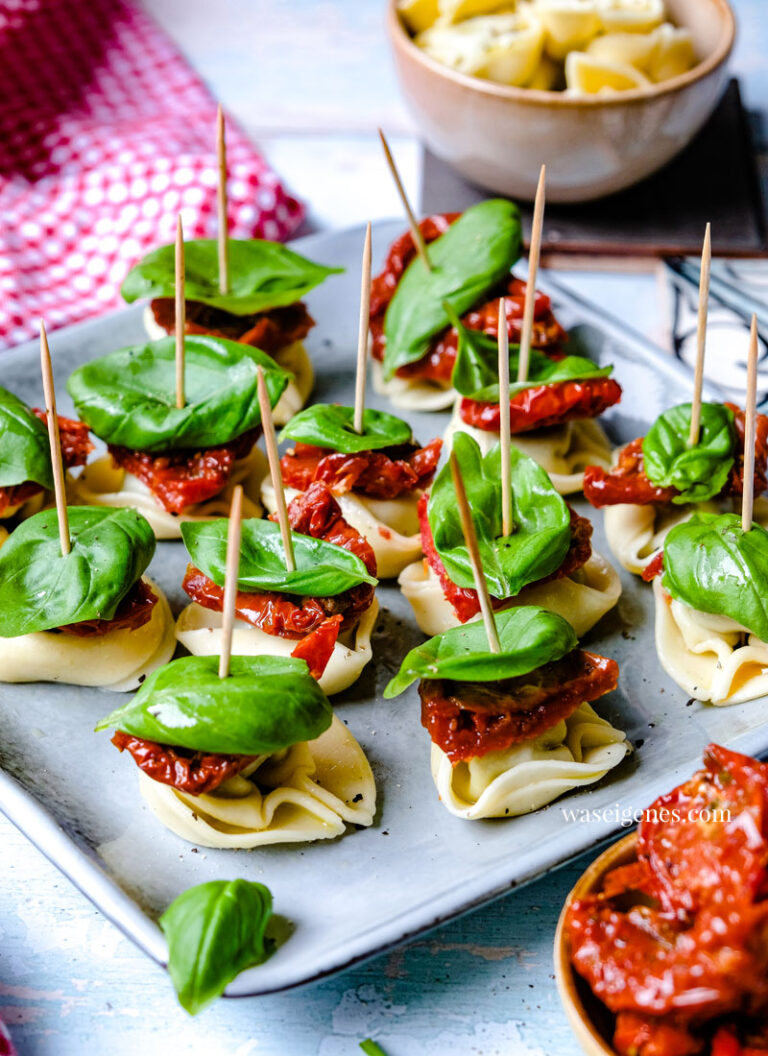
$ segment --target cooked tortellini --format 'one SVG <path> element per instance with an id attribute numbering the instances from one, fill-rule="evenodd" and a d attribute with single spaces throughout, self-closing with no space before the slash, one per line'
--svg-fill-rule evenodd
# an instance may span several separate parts
<path id="1" fill-rule="evenodd" d="M 630 749 L 625 734 L 600 717 L 588 703 L 582 703 L 570 717 L 534 739 L 454 766 L 439 747 L 433 743 L 431 750 L 431 771 L 442 803 L 455 816 L 469 820 L 515 816 L 535 811 L 572 789 L 597 782 L 622 761 Z"/>
<path id="2" fill-rule="evenodd" d="M 562 616 L 569 622 L 579 638 L 592 628 L 616 603 L 621 593 L 621 584 L 618 574 L 603 556 L 593 551 L 587 563 L 570 575 L 539 584 L 532 584 L 504 604 L 503 609 L 524 605 L 536 605 Z M 438 577 L 424 559 L 409 565 L 401 574 L 398 581 L 403 594 L 411 604 L 419 628 L 429 636 L 440 634 L 460 623 L 451 604 L 445 597 Z"/>
<path id="3" fill-rule="evenodd" d="M 433 59 L 462 73 L 509 85 L 525 85 L 530 81 L 541 59 L 544 40 L 544 32 L 540 22 L 522 13 L 501 13 L 474 17 L 454 25 L 436 24 L 417 36 L 416 43 Z"/>
<path id="4" fill-rule="evenodd" d="M 394 578 L 411 562 L 420 556 L 422 552 L 418 518 L 418 502 L 422 492 L 417 490 L 395 499 L 374 499 L 348 492 L 338 494 L 334 493 L 344 519 L 361 535 L 367 540 L 374 552 L 377 564 L 377 574 L 380 579 Z M 276 509 L 275 495 L 271 480 L 268 476 L 262 483 L 261 496 L 265 507 L 272 514 Z M 288 503 L 300 493 L 288 487 L 284 492 Z"/>
<path id="5" fill-rule="evenodd" d="M 371 367 L 373 386 L 375 391 L 391 400 L 394 405 L 402 409 L 428 412 L 445 410 L 454 403 L 457 394 L 450 384 L 436 380 L 414 377 L 402 378 L 395 375 L 389 380 L 384 379 L 382 364 L 372 359 Z"/>
<path id="6" fill-rule="evenodd" d="M 604 523 L 607 540 L 614 555 L 623 567 L 633 573 L 640 575 L 663 547 L 665 537 L 673 527 L 688 520 L 694 512 L 717 513 L 734 511 L 734 504 L 730 501 L 724 503 L 710 501 L 696 504 L 652 504 L 642 505 L 620 504 L 604 507 Z M 753 519 L 764 527 L 768 527 L 768 498 L 761 496 L 754 501 Z"/>
<path id="7" fill-rule="evenodd" d="M 304 407 L 314 385 L 314 372 L 310 357 L 302 341 L 296 341 L 278 351 L 273 357 L 278 366 L 291 373 L 293 377 L 285 389 L 273 410 L 273 421 L 279 425 L 284 425 L 300 410 Z M 155 320 L 151 307 L 147 305 L 143 317 L 144 327 L 150 339 L 155 340 L 167 337 L 167 332 Z"/>
<path id="8" fill-rule="evenodd" d="M 165 595 L 148 577 L 144 577 L 158 598 L 148 622 L 137 629 L 118 628 L 96 637 L 81 637 L 54 630 L 43 631 L 12 638 L 0 638 L 0 682 L 21 683 L 42 681 L 97 687 L 120 692 L 135 690 L 151 672 L 169 661 L 176 647 L 173 618 Z"/>
<path id="9" fill-rule="evenodd" d="M 697 611 L 667 595 L 658 576 L 654 581 L 654 595 L 656 615 L 655 634 L 658 656 L 664 670 L 692 698 L 717 705 L 740 703 L 768 695 L 768 644 L 728 617 Z"/>
<path id="10" fill-rule="evenodd" d="M 611 465 L 612 457 L 610 444 L 599 423 L 593 419 L 583 419 L 512 436 L 512 445 L 517 449 L 537 462 L 548 474 L 558 493 L 565 495 L 580 491 L 583 486 L 584 469 L 589 465 L 598 465 L 607 470 Z M 457 401 L 452 418 L 444 436 L 446 447 L 451 447 L 454 434 L 459 431 L 466 432 L 476 440 L 483 454 L 487 454 L 495 444 L 499 444 L 499 433 L 468 426 L 462 419 L 459 412 L 460 401 Z"/>
<path id="11" fill-rule="evenodd" d="M 334 646 L 333 653 L 318 683 L 328 696 L 341 692 L 355 683 L 372 656 L 371 637 L 378 615 L 378 603 L 375 599 L 364 613 L 355 628 L 340 635 Z M 176 637 L 192 655 L 220 655 L 222 636 L 222 614 L 205 608 L 193 602 L 182 611 L 176 624 Z M 236 620 L 232 637 L 232 651 L 236 656 L 271 655 L 290 656 L 298 640 L 269 634 L 244 621 Z"/>
<path id="12" fill-rule="evenodd" d="M 317 739 L 297 744 L 268 756 L 260 756 L 245 770 L 226 781 L 210 794 L 194 796 L 155 781 L 141 772 L 139 778 L 142 795 L 163 825 L 184 839 L 196 845 L 224 849 L 250 849 L 271 844 L 306 842 L 337 837 L 344 834 L 348 825 L 368 827 L 373 823 L 376 807 L 376 788 L 370 765 L 360 745 L 340 719 L 334 716 L 331 726 Z"/>
<path id="13" fill-rule="evenodd" d="M 676 77 L 695 66 L 697 59 L 690 31 L 668 22 L 665 0 L 507 0 L 400 0 L 399 9 L 406 26 L 415 36 L 415 42 L 433 59 L 460 72 L 508 85 L 547 91 L 563 89 L 574 95 L 600 95 L 642 88 Z"/>
<path id="14" fill-rule="evenodd" d="M 238 484 L 243 485 L 243 516 L 247 518 L 261 517 L 263 510 L 259 497 L 261 483 L 267 471 L 267 461 L 260 449 L 256 445 L 246 457 L 235 462 L 229 483 L 221 493 L 202 503 L 191 507 L 179 515 L 167 512 L 147 486 L 136 477 L 115 464 L 109 454 L 103 456 L 86 465 L 73 483 L 72 492 L 75 501 L 82 504 L 117 507 L 131 507 L 137 509 L 150 523 L 158 540 L 181 539 L 180 524 L 185 521 L 208 520 L 229 515 L 233 489 Z"/>

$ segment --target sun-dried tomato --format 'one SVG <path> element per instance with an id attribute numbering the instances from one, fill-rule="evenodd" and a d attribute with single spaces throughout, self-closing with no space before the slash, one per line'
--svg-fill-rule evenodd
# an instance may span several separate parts
<path id="1" fill-rule="evenodd" d="M 704 768 L 646 809 L 638 831 L 636 863 L 609 872 L 600 890 L 573 902 L 567 911 L 566 926 L 572 962 L 597 997 L 617 1016 L 614 1048 L 624 1056 L 691 1056 L 706 1051 L 712 1056 L 735 1056 L 766 1051 L 768 994 L 768 765 L 712 744 L 704 752 Z M 739 1014 L 739 1029 L 718 1029 L 711 1021 Z M 738 1040 L 739 1033 L 748 1040 L 745 1049 Z"/>
<path id="2" fill-rule="evenodd" d="M 452 606 L 460 623 L 465 623 L 481 612 L 477 591 L 473 588 L 460 587 L 451 581 L 435 545 L 427 514 L 428 496 L 420 498 L 418 509 L 422 547 L 428 565 L 438 577 L 445 597 Z M 592 555 L 591 536 L 594 528 L 589 520 L 581 516 L 569 505 L 571 537 L 569 548 L 559 568 L 535 583 L 541 584 L 568 576 L 586 564 Z M 494 608 L 502 607 L 507 599 L 490 598 Z"/>
<path id="3" fill-rule="evenodd" d="M 511 434 L 518 434 L 563 424 L 572 420 L 596 418 L 607 409 L 620 401 L 622 392 L 620 385 L 613 378 L 590 378 L 581 380 L 559 382 L 537 386 L 515 393 L 510 400 Z M 498 403 L 478 401 L 463 397 L 459 406 L 461 418 L 466 424 L 487 431 L 498 432 L 500 428 L 500 408 Z"/>
<path id="4" fill-rule="evenodd" d="M 62 457 L 62 461 L 65 468 L 73 468 L 85 464 L 89 453 L 95 448 L 90 440 L 88 426 L 83 422 L 57 415 Z M 47 413 L 44 409 L 33 408 L 33 413 L 47 426 Z"/>
<path id="5" fill-rule="evenodd" d="M 297 341 L 303 340 L 315 324 L 303 303 L 299 302 L 286 306 L 252 314 L 240 316 L 199 302 L 186 301 L 185 334 L 207 334 L 254 346 L 271 355 Z M 175 303 L 173 298 L 159 298 L 150 301 L 150 307 L 157 324 L 169 334 L 175 333 Z"/>
<path id="6" fill-rule="evenodd" d="M 112 619 L 95 619 L 62 626 L 58 630 L 76 637 L 100 637 L 117 630 L 136 630 L 149 622 L 158 599 L 151 587 L 145 580 L 141 579 L 122 601 L 118 607 Z"/>
<path id="7" fill-rule="evenodd" d="M 227 443 L 196 452 L 174 452 L 164 455 L 155 455 L 114 445 L 107 446 L 116 464 L 145 484 L 169 513 L 180 515 L 188 507 L 201 503 L 220 493 L 228 484 L 236 462 L 249 453 L 261 434 L 261 427 L 256 427 Z"/>
<path id="8" fill-rule="evenodd" d="M 300 640 L 291 653 L 292 657 L 305 660 L 309 667 L 311 676 L 319 680 L 322 676 L 332 655 L 344 619 L 340 613 L 325 620 L 313 631 L 304 638 Z"/>
<path id="9" fill-rule="evenodd" d="M 660 550 L 653 558 L 645 568 L 642 573 L 642 579 L 647 582 L 651 582 L 653 579 L 662 574 L 663 570 L 663 550 Z"/>
<path id="10" fill-rule="evenodd" d="M 83 423 L 58 415 L 59 432 L 63 464 L 65 469 L 73 468 L 85 464 L 88 455 L 94 448 L 90 440 L 88 427 Z M 32 481 L 0 488 L 0 517 L 6 509 L 22 505 L 45 489 L 40 485 Z M 47 412 L 33 407 L 33 413 L 47 426 Z"/>
<path id="11" fill-rule="evenodd" d="M 422 449 L 416 444 L 401 445 L 378 451 L 366 451 L 350 454 L 336 453 L 320 447 L 299 443 L 281 459 L 282 476 L 285 485 L 303 492 L 315 481 L 321 481 L 338 494 L 352 491 L 375 499 L 394 499 L 429 485 L 434 476 L 441 453 L 442 440 L 436 439 Z"/>
<path id="12" fill-rule="evenodd" d="M 575 650 L 560 660 L 546 664 L 527 674 L 495 682 L 459 682 L 441 679 L 424 679 L 420 684 L 419 691 L 422 703 L 421 720 L 433 740 L 454 764 L 481 757 L 493 751 L 503 751 L 515 744 L 531 740 L 570 716 L 581 703 L 595 700 L 616 688 L 618 680 L 618 666 L 615 661 L 580 650 Z"/>
<path id="13" fill-rule="evenodd" d="M 167 746 L 118 731 L 111 739 L 120 752 L 127 750 L 141 770 L 155 781 L 171 786 L 179 791 L 196 796 L 211 793 L 225 781 L 239 773 L 254 761 L 255 756 L 218 754 L 197 752 L 183 748 Z"/>
<path id="14" fill-rule="evenodd" d="M 383 360 L 386 344 L 384 321 L 386 311 L 405 270 L 417 252 L 410 231 L 405 231 L 391 246 L 382 272 L 373 280 L 371 293 L 370 326 L 372 337 L 372 356 L 378 360 Z M 498 299 L 504 295 L 509 339 L 513 344 L 520 341 L 526 286 L 524 281 L 511 277 L 501 282 L 488 299 L 462 316 L 462 323 L 469 329 L 480 330 L 496 338 L 498 330 Z M 416 362 L 404 365 L 396 371 L 397 376 L 407 378 L 425 378 L 449 384 L 455 362 L 458 340 L 457 330 L 451 326 L 433 338 L 428 352 Z M 533 347 L 558 355 L 561 344 L 567 339 L 567 335 L 554 316 L 549 297 L 536 290 L 534 308 Z M 421 221 L 419 226 L 427 244 L 439 238 L 461 213 L 433 214 Z"/>
<path id="15" fill-rule="evenodd" d="M 376 558 L 373 549 L 364 537 L 343 518 L 341 508 L 326 484 L 316 481 L 309 486 L 307 490 L 296 496 L 288 505 L 288 515 L 291 526 L 294 531 L 324 540 L 349 550 L 361 559 L 372 576 L 377 574 Z M 271 519 L 276 521 L 276 515 L 272 514 Z"/>

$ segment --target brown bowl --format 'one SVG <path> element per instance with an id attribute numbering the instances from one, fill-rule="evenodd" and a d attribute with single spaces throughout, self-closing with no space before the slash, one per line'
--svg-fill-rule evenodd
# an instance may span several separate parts
<path id="1" fill-rule="evenodd" d="M 662 83 L 605 96 L 578 97 L 559 92 L 510 87 L 462 74 L 431 59 L 414 43 L 399 17 L 396 0 L 388 0 L 387 27 L 402 91 L 430 149 L 474 183 L 504 195 L 533 200 L 541 164 L 547 163 L 547 200 L 554 202 L 586 201 L 621 190 L 655 172 L 680 152 L 703 126 L 719 102 L 727 80 L 727 63 L 735 38 L 735 17 L 727 0 L 666 0 L 671 19 L 690 30 L 700 62 L 690 71 Z"/>
<path id="2" fill-rule="evenodd" d="M 595 1021 L 596 1015 L 587 1006 L 589 1002 L 584 1000 L 589 990 L 571 966 L 569 945 L 565 931 L 565 919 L 567 910 L 573 901 L 600 890 L 605 876 L 614 867 L 625 865 L 635 861 L 637 834 L 632 832 L 601 854 L 582 875 L 567 898 L 559 919 L 554 944 L 554 964 L 557 989 L 567 1017 L 575 1035 L 586 1056 L 616 1056 L 615 1051 L 606 1039 L 603 1032 Z M 592 998 L 593 1006 L 598 1007 L 597 999 Z"/>

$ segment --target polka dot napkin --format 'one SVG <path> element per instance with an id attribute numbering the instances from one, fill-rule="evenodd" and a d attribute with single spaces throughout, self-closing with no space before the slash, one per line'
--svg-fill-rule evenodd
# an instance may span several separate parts
<path id="1" fill-rule="evenodd" d="M 4 72 L 0 111 L 0 350 L 34 336 L 42 316 L 50 329 L 113 309 L 122 303 L 118 289 L 128 269 L 151 248 L 173 240 L 177 213 L 181 209 L 187 238 L 216 236 L 215 100 L 156 24 L 139 8 L 120 0 L 2 0 L 0 7 L 0 68 Z M 287 238 L 304 216 L 302 206 L 285 191 L 278 179 L 235 126 L 227 122 L 229 228 L 231 237 Z"/>

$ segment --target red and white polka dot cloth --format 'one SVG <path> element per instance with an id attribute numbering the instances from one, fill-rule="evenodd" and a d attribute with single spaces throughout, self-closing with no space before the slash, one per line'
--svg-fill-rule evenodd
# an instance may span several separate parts
<path id="1" fill-rule="evenodd" d="M 118 289 L 128 269 L 151 248 L 173 240 L 177 213 L 181 209 L 187 238 L 216 236 L 215 101 L 172 44 L 144 11 L 121 0 L 0 0 L 0 68 L 3 74 L 0 107 L 0 350 L 34 336 L 42 316 L 51 329 L 109 310 L 122 303 Z M 298 227 L 304 211 L 234 125 L 227 122 L 230 236 L 285 239 Z"/>
<path id="2" fill-rule="evenodd" d="M 16 1051 L 11 1041 L 10 1037 L 1 1020 L 0 1022 L 0 1056 L 16 1056 Z"/>

